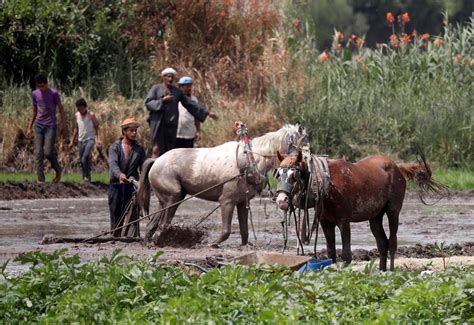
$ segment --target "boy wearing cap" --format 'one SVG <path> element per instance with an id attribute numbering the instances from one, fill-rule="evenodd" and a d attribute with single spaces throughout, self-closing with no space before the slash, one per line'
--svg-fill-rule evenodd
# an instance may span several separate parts
<path id="1" fill-rule="evenodd" d="M 179 112 L 177 135 L 176 148 L 194 148 L 194 141 L 199 141 L 200 135 L 200 122 L 191 115 L 184 107 L 180 102 L 178 106 Z M 191 77 L 187 76 L 184 76 L 179 79 L 178 84 L 181 91 L 192 101 L 198 104 L 198 101 L 196 97 L 192 95 L 192 85 L 193 81 Z"/>
<path id="2" fill-rule="evenodd" d="M 127 181 L 132 178 L 139 180 L 139 171 L 143 163 L 146 159 L 145 149 L 137 143 L 137 131 L 140 124 L 135 118 L 127 118 L 121 123 L 122 133 L 122 137 L 110 145 L 108 162 L 109 164 L 110 182 L 108 194 L 108 201 L 110 213 L 111 225 L 111 231 L 123 225 L 123 220 L 120 220 L 122 214 L 133 195 L 134 190 L 132 184 Z M 134 228 L 134 237 L 139 237 L 139 232 L 138 222 Z M 121 229 L 113 231 L 113 236 L 118 237 L 121 233 Z"/>
<path id="3" fill-rule="evenodd" d="M 184 108 L 193 116 L 202 123 L 208 115 L 212 118 L 217 119 L 217 115 L 208 111 L 192 101 L 179 89 L 173 85 L 174 78 L 176 74 L 175 70 L 171 68 L 166 68 L 161 73 L 163 79 L 163 83 L 154 85 L 150 90 L 144 104 L 150 113 L 149 119 L 152 151 L 152 158 L 155 158 L 176 147 L 176 137 L 178 125 L 178 118 L 179 114 L 178 103 L 181 102 Z"/>

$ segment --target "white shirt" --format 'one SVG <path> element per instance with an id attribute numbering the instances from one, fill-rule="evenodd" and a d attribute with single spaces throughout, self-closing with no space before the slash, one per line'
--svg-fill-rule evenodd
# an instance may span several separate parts
<path id="1" fill-rule="evenodd" d="M 194 139 L 197 131 L 195 124 L 195 120 L 194 116 L 189 113 L 183 105 L 182 105 L 180 101 L 178 105 L 179 113 L 178 127 L 177 134 L 177 138 L 190 139 Z M 199 102 L 195 96 L 191 96 L 191 100 L 197 103 Z"/>

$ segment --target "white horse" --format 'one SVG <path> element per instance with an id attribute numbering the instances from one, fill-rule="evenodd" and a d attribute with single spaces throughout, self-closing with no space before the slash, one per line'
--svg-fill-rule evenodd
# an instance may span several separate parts
<path id="1" fill-rule="evenodd" d="M 213 245 L 217 245 L 230 237 L 233 212 L 236 205 L 237 209 L 242 245 L 246 245 L 248 241 L 248 212 L 246 206 L 247 199 L 251 199 L 262 189 L 263 183 L 250 180 L 246 181 L 245 177 L 238 177 L 224 184 L 215 186 L 241 173 L 250 165 L 243 150 L 244 144 L 235 140 L 212 148 L 182 148 L 169 151 L 158 158 L 146 160 L 143 166 L 137 198 L 141 207 L 148 213 L 150 200 L 150 184 L 159 200 L 160 208 L 164 208 L 182 200 L 188 194 L 193 195 L 214 186 L 216 187 L 197 196 L 202 199 L 219 202 L 222 214 L 222 229 L 220 237 Z M 252 140 L 252 149 L 255 159 L 256 169 L 264 176 L 270 169 L 278 168 L 279 162 L 276 156 L 276 151 L 288 153 L 304 135 L 304 130 L 298 125 L 286 125 L 279 130 L 265 134 Z M 159 227 L 169 224 L 174 217 L 178 204 L 155 215 L 147 225 L 145 240 L 150 242 L 154 234 Z"/>

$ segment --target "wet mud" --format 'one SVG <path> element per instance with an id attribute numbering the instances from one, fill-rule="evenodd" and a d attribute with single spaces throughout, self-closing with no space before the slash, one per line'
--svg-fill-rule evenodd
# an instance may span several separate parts
<path id="1" fill-rule="evenodd" d="M 108 185 L 103 183 L 93 182 L 87 185 L 75 183 L 62 182 L 58 183 L 41 183 L 29 182 L 21 183 L 7 182 L 5 183 L 0 183 L 0 200 L 5 200 L 38 199 L 61 198 L 91 197 L 96 196 L 105 195 Z"/>
<path id="2" fill-rule="evenodd" d="M 123 254 L 138 258 L 145 258 L 162 250 L 161 261 L 197 263 L 212 263 L 217 264 L 254 251 L 282 252 L 283 246 L 282 225 L 281 227 L 282 214 L 268 198 L 257 198 L 252 201 L 251 206 L 256 240 L 250 227 L 250 237 L 251 245 L 242 246 L 237 219 L 235 212 L 232 224 L 232 232 L 228 240 L 222 243 L 218 249 L 210 245 L 220 236 L 221 228 L 220 209 L 213 213 L 201 224 L 198 233 L 195 225 L 205 216 L 216 207 L 217 203 L 194 199 L 184 202 L 178 209 L 172 225 L 181 229 L 170 228 L 168 235 L 164 232 L 155 236 L 160 248 L 155 244 L 145 244 L 141 241 L 116 240 L 103 238 L 93 243 L 82 243 L 83 239 L 92 237 L 108 230 L 110 226 L 106 190 L 99 186 L 96 192 L 89 192 L 90 197 L 78 197 L 28 200 L 4 199 L 0 200 L 0 263 L 12 260 L 22 252 L 39 250 L 49 252 L 62 248 L 68 248 L 68 255 L 79 254 L 84 261 L 97 259 L 103 256 L 110 256 L 114 250 L 121 249 Z M 400 216 L 397 257 L 401 258 L 405 257 L 418 257 L 429 258 L 433 257 L 433 244 L 442 242 L 456 248 L 456 255 L 469 257 L 469 261 L 473 261 L 474 217 L 474 191 L 454 194 L 450 199 L 444 199 L 432 206 L 423 205 L 418 199 L 416 193 L 411 192 L 407 194 Z M 351 223 L 352 250 L 354 261 L 366 261 L 377 257 L 376 243 L 369 226 L 368 222 Z M 297 242 L 293 224 L 291 224 L 288 243 L 285 254 L 293 255 L 297 253 Z M 325 257 L 325 241 L 320 228 L 317 246 L 317 257 Z M 305 254 L 313 254 L 313 242 L 308 246 L 304 246 Z M 158 207 L 157 201 L 153 197 L 150 211 L 156 211 Z M 336 229 L 336 242 L 339 250 L 341 247 L 340 234 Z M 147 220 L 143 220 L 141 227 L 141 236 L 144 237 Z M 41 243 L 45 237 L 50 238 L 49 242 Z M 61 184 L 56 184 L 60 193 Z M 385 222 L 385 228 L 388 234 L 388 226 Z M 10 262 L 13 268 L 16 263 Z"/>

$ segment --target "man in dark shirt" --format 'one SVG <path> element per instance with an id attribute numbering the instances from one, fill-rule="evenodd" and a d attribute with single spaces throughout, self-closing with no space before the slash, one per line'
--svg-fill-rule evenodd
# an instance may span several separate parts
<path id="1" fill-rule="evenodd" d="M 115 230 L 116 228 L 121 227 L 123 223 L 122 214 L 133 195 L 134 191 L 133 185 L 127 181 L 132 178 L 139 180 L 139 171 L 143 163 L 146 159 L 145 149 L 136 142 L 137 130 L 140 125 L 135 118 L 126 118 L 121 125 L 123 136 L 110 145 L 108 163 L 109 163 L 110 181 L 108 196 L 111 224 L 111 230 L 113 230 L 113 236 L 119 237 L 121 233 L 121 229 Z M 134 236 L 138 238 L 139 234 L 138 222 L 134 228 Z M 130 220 L 138 218 L 138 214 Z"/>
<path id="2" fill-rule="evenodd" d="M 204 122 L 207 116 L 217 120 L 217 114 L 209 112 L 194 102 L 188 97 L 178 88 L 172 85 L 177 72 L 171 68 L 167 68 L 162 71 L 163 83 L 154 85 L 150 90 L 145 100 L 145 104 L 150 113 L 149 119 L 152 151 L 152 158 L 156 158 L 168 151 L 175 148 L 179 114 L 178 103 L 180 102 L 189 112 L 193 116 L 200 122 Z"/>

